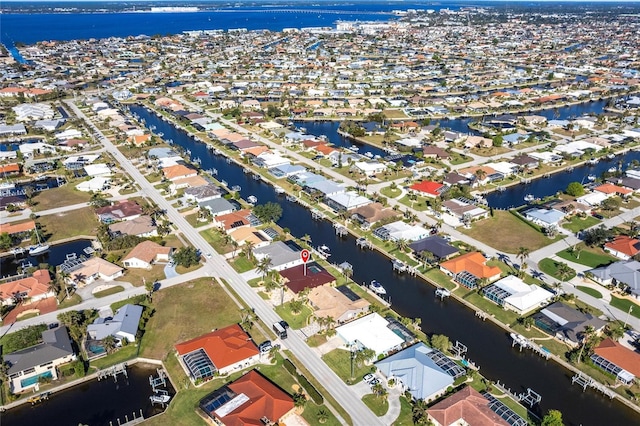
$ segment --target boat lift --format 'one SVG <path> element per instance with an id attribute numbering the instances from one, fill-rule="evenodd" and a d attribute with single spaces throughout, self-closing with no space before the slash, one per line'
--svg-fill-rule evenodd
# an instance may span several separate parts
<path id="1" fill-rule="evenodd" d="M 166 374 L 164 370 L 160 368 L 157 369 L 158 377 L 156 378 L 155 379 L 153 375 L 149 376 L 149 382 L 155 394 L 156 393 L 161 389 L 157 389 L 160 387 L 166 387 Z"/>
<path id="2" fill-rule="evenodd" d="M 101 370 L 97 373 L 97 377 L 98 381 L 108 378 L 109 376 L 113 377 L 117 383 L 117 378 L 118 374 L 122 374 L 128 378 L 128 374 L 126 368 L 126 363 L 121 363 L 105 369 Z"/>

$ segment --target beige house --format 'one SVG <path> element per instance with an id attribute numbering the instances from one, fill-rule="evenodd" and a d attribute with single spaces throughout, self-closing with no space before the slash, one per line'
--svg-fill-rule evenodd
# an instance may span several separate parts
<path id="1" fill-rule="evenodd" d="M 121 261 L 126 268 L 138 268 L 151 269 L 152 264 L 159 262 L 168 262 L 174 249 L 172 248 L 163 246 L 152 241 L 143 241 L 132 249 L 126 257 Z"/>
<path id="2" fill-rule="evenodd" d="M 70 278 L 71 282 L 77 284 L 81 283 L 85 285 L 90 284 L 96 280 L 101 279 L 105 281 L 112 281 L 123 275 L 123 268 L 122 268 L 99 257 L 92 257 L 82 263 L 81 267 L 70 273 Z"/>
<path id="3" fill-rule="evenodd" d="M 312 289 L 308 295 L 308 299 L 310 303 L 315 310 L 314 315 L 320 318 L 326 318 L 330 317 L 340 324 L 356 318 L 362 314 L 368 313 L 370 303 L 364 299 L 360 298 L 354 301 L 351 300 L 336 288 L 329 286 L 320 286 Z"/>

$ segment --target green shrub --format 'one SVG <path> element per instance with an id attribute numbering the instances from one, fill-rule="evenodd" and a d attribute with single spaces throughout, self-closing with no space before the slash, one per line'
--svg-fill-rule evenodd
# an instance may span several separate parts
<path id="1" fill-rule="evenodd" d="M 287 371 L 295 377 L 296 375 L 297 377 L 297 371 L 295 367 L 291 362 L 289 359 L 285 359 L 283 363 L 284 366 Z"/>
<path id="2" fill-rule="evenodd" d="M 324 403 L 324 399 L 311 383 L 302 375 L 298 375 L 297 378 L 301 385 L 309 395 L 314 402 L 318 405 L 322 405 Z"/>

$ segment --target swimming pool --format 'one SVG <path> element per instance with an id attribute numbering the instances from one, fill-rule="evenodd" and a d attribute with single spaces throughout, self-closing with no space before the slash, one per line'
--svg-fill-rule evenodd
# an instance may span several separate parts
<path id="1" fill-rule="evenodd" d="M 53 378 L 51 371 L 47 371 L 38 375 L 34 376 L 21 380 L 21 387 L 24 388 L 31 386 L 37 383 L 41 377 L 44 378 Z"/>

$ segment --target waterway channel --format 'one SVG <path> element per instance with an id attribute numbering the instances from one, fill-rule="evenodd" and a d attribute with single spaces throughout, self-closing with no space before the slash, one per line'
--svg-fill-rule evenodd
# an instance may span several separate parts
<path id="1" fill-rule="evenodd" d="M 28 265 L 35 266 L 45 263 L 51 266 L 58 266 L 66 260 L 66 256 L 70 254 L 75 254 L 79 257 L 85 255 L 83 250 L 92 245 L 90 240 L 76 240 L 60 244 L 52 245 L 49 251 L 39 256 L 19 255 L 18 256 L 8 255 L 0 259 L 0 269 L 2 272 L 2 276 L 7 276 L 16 274 L 19 267 Z"/>
<path id="2" fill-rule="evenodd" d="M 331 248 L 331 261 L 336 264 L 347 261 L 354 266 L 353 280 L 360 283 L 368 283 L 375 278 L 385 286 L 394 309 L 402 316 L 422 319 L 422 328 L 426 334 L 445 334 L 453 341 L 458 340 L 468 346 L 468 357 L 481 367 L 482 374 L 490 380 L 499 381 L 518 394 L 529 387 L 542 395 L 542 402 L 533 410 L 542 415 L 549 409 L 557 409 L 563 412 L 566 425 L 623 425 L 638 424 L 640 417 L 637 413 L 617 401 L 612 401 L 592 391 L 583 392 L 581 387 L 570 385 L 572 373 L 554 362 L 545 360 L 527 351 L 519 352 L 511 347 L 509 336 L 505 331 L 489 322 L 484 322 L 475 317 L 474 312 L 454 300 L 441 301 L 434 297 L 434 288 L 419 278 L 396 274 L 392 270 L 390 260 L 376 251 L 363 251 L 357 248 L 353 237 L 340 238 L 336 236 L 332 224 L 326 221 L 314 221 L 307 209 L 276 194 L 271 186 L 260 180 L 255 180 L 234 163 L 227 163 L 223 156 L 216 156 L 202 143 L 197 142 L 183 131 L 164 121 L 141 106 L 131 106 L 130 110 L 146 121 L 147 126 L 156 126 L 156 132 L 164 132 L 164 137 L 191 152 L 191 158 L 200 158 L 202 170 L 216 168 L 219 177 L 232 185 L 240 185 L 242 198 L 252 195 L 256 196 L 259 204 L 271 201 L 282 205 L 283 214 L 278 224 L 289 229 L 294 236 L 300 237 L 306 234 L 310 235 L 314 246 L 324 244 Z"/>
<path id="3" fill-rule="evenodd" d="M 127 368 L 128 378 L 121 374 L 115 380 L 111 377 L 99 381 L 94 379 L 62 391 L 53 393 L 50 399 L 33 406 L 27 403 L 0 414 L 0 424 L 19 426 L 39 426 L 43 425 L 52 426 L 86 425 L 95 426 L 114 426 L 133 419 L 134 415 L 139 419 L 141 410 L 146 419 L 163 411 L 159 405 L 152 405 L 149 398 L 153 393 L 149 381 L 149 376 L 157 377 L 156 366 L 148 364 L 136 364 Z M 175 393 L 168 380 L 166 389 L 171 396 Z"/>

